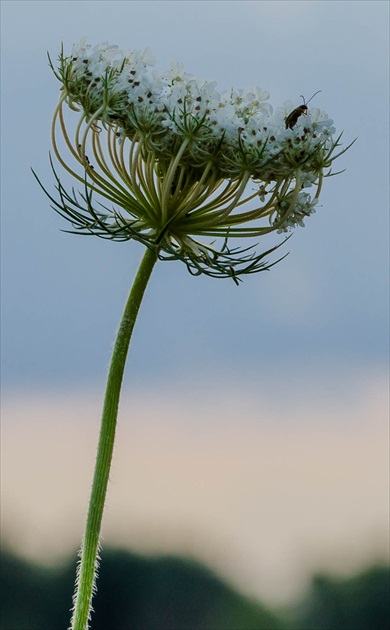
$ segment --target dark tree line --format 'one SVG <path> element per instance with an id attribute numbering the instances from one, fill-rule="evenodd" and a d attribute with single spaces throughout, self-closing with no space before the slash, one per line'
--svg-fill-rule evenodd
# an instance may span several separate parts
<path id="1" fill-rule="evenodd" d="M 323 575 L 313 578 L 311 590 L 300 604 L 284 613 L 271 611 L 259 602 L 252 601 L 235 592 L 210 571 L 195 562 L 173 557 L 146 558 L 121 551 L 105 550 L 104 559 L 100 569 L 91 630 L 390 630 L 390 593 L 389 570 L 380 566 L 348 580 L 336 580 Z M 55 569 L 48 569 L 30 564 L 4 551 L 1 560 L 1 578 L 0 582 L 1 602 L 0 630 L 64 630 L 68 627 L 75 569 L 74 563 Z"/>

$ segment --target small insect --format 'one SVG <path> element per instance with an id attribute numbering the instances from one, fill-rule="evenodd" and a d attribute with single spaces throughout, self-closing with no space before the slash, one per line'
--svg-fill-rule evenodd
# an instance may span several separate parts
<path id="1" fill-rule="evenodd" d="M 285 119 L 286 129 L 288 128 L 292 129 L 295 125 L 297 123 L 298 119 L 301 115 L 307 115 L 308 104 L 317 94 L 321 92 L 319 89 L 306 103 L 303 95 L 300 96 L 303 100 L 303 104 L 299 106 L 290 113 Z"/>

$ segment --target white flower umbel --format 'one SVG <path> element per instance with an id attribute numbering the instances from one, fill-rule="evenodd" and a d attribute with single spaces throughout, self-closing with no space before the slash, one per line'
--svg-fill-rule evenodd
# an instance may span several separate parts
<path id="1" fill-rule="evenodd" d="M 60 99 L 52 121 L 52 143 L 55 156 L 61 167 L 83 186 L 82 192 L 67 192 L 52 163 L 58 197 L 49 196 L 55 210 L 72 224 L 74 233 L 88 234 L 119 241 L 134 239 L 145 245 L 146 250 L 127 301 L 115 344 L 108 377 L 94 478 L 77 579 L 72 630 L 85 630 L 88 625 L 94 588 L 101 523 L 113 449 L 120 391 L 130 339 L 141 301 L 155 262 L 159 259 L 178 259 L 184 262 L 191 273 L 233 278 L 237 285 L 240 276 L 271 268 L 264 258 L 279 246 L 257 254 L 252 243 L 242 245 L 242 239 L 258 239 L 272 232 L 285 233 L 304 225 L 304 221 L 317 207 L 324 177 L 330 175 L 331 162 L 347 149 L 335 154 L 341 136 L 334 138 L 333 121 L 318 108 L 294 110 L 292 102 L 272 111 L 268 93 L 257 87 L 219 92 L 215 83 L 189 73 L 177 62 L 161 74 L 152 68 L 154 60 L 149 49 L 124 51 L 106 43 L 93 47 L 83 40 L 69 55 L 60 54 L 58 68 L 49 62 L 61 86 Z M 241 244 L 231 248 L 233 238 Z"/>
<path id="2" fill-rule="evenodd" d="M 230 247 L 232 239 L 257 238 L 274 231 L 283 233 L 304 222 L 293 218 L 302 215 L 302 189 L 314 185 L 310 203 L 313 207 L 318 200 L 324 176 L 329 172 L 340 137 L 333 139 L 334 127 L 326 113 L 314 108 L 300 117 L 294 127 L 286 129 L 285 119 L 294 104 L 288 102 L 273 113 L 268 93 L 257 87 L 220 93 L 215 83 L 186 72 L 182 64 L 172 63 L 166 72 L 159 73 L 151 68 L 155 60 L 148 49 L 123 51 L 106 43 L 92 47 L 84 40 L 68 55 L 60 54 L 58 68 L 52 67 L 61 84 L 61 96 L 52 122 L 52 144 L 58 162 L 85 187 L 81 196 L 67 193 L 55 172 L 60 200 L 52 200 L 56 209 L 72 223 L 75 232 L 91 234 L 115 240 L 135 239 L 152 248 L 160 259 L 181 259 L 192 273 L 231 278 L 237 283 L 240 275 L 270 268 L 263 258 L 276 248 L 257 254 L 252 246 Z M 66 105 L 80 116 L 75 121 L 69 120 L 63 109 Z M 111 205 L 94 202 L 96 194 L 106 199 Z"/>

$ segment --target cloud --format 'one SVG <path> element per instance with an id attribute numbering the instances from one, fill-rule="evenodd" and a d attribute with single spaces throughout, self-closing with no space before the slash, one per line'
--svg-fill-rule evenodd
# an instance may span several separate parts
<path id="1" fill-rule="evenodd" d="M 374 560 L 386 560 L 387 540 L 388 455 L 387 450 L 387 382 L 384 373 L 370 373 L 344 387 L 344 395 L 333 386 L 340 374 L 317 380 L 305 375 L 297 396 L 298 379 L 284 373 L 275 387 L 246 385 L 238 380 L 192 385 L 184 382 L 167 390 L 138 389 L 132 396 L 125 395 L 121 405 L 114 460 L 103 528 L 104 545 L 120 545 L 145 552 L 174 552 L 193 556 L 208 564 L 242 590 L 278 604 L 296 595 L 304 586 L 310 572 L 320 568 L 342 572 L 352 571 Z M 3 536 L 13 547 L 30 557 L 48 562 L 74 550 L 83 530 L 95 453 L 101 397 L 75 391 L 65 395 L 45 392 L 13 397 L 4 404 L 3 439 Z M 286 386 L 284 396 L 275 396 L 284 380 Z M 324 395 L 323 387 L 328 393 L 333 387 L 335 396 Z"/>

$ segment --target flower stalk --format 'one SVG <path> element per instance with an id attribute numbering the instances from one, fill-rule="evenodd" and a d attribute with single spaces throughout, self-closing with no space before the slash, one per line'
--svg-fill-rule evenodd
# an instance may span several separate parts
<path id="1" fill-rule="evenodd" d="M 114 444 L 121 387 L 128 350 L 133 330 L 143 296 L 157 258 L 156 251 L 146 248 L 126 304 L 115 342 L 110 366 L 107 381 L 96 460 L 86 526 L 77 573 L 76 588 L 71 630 L 85 630 L 88 626 L 97 572 L 100 532 Z"/>

